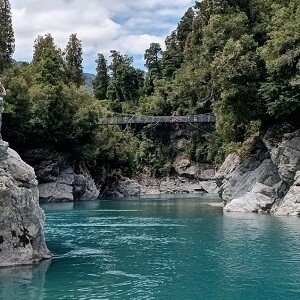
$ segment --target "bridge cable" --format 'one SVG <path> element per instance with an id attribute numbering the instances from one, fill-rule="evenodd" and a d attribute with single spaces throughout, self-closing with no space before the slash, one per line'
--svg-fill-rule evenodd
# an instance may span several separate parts
<path id="1" fill-rule="evenodd" d="M 190 122 L 188 122 L 188 124 L 197 129 L 209 135 L 212 135 L 212 133 L 210 133 L 201 128 L 198 127 L 194 125 Z"/>

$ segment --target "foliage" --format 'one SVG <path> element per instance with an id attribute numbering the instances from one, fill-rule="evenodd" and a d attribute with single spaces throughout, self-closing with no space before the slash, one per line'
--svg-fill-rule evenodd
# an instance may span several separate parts
<path id="1" fill-rule="evenodd" d="M 14 53 L 15 47 L 15 42 L 13 29 L 12 27 L 11 8 L 10 4 L 8 0 L 0 0 L 0 75 L 1 75 L 6 67 L 8 67 L 11 62 L 11 58 L 13 53 Z"/>
<path id="2" fill-rule="evenodd" d="M 96 61 L 97 65 L 96 70 L 96 74 L 95 78 L 93 82 L 93 89 L 95 97 L 99 100 L 103 100 L 106 99 L 107 92 L 109 81 L 108 71 L 107 66 L 107 62 L 103 54 L 99 53 L 98 52 L 98 57 Z"/>
<path id="3" fill-rule="evenodd" d="M 43 36 L 38 36 L 34 43 L 34 50 L 32 64 L 35 69 L 36 79 L 39 83 L 44 84 L 48 84 L 57 85 L 62 78 L 63 72 L 63 61 L 60 49 L 55 45 L 54 40 L 50 33 Z"/>
<path id="4" fill-rule="evenodd" d="M 71 34 L 69 38 L 69 40 L 64 52 L 65 63 L 64 66 L 65 78 L 67 82 L 73 83 L 79 86 L 84 84 L 83 70 L 82 65 L 82 55 L 83 53 L 82 48 L 81 41 L 78 39 L 76 34 Z"/>
<path id="5" fill-rule="evenodd" d="M 300 5 L 299 1 L 289 1 L 288 5 L 273 5 L 274 13 L 271 19 L 270 30 L 269 34 L 270 38 L 261 49 L 261 54 L 265 61 L 268 73 L 266 82 L 263 83 L 261 89 L 261 95 L 267 103 L 268 111 L 271 116 L 278 117 L 294 116 L 295 117 L 299 116 L 300 110 L 300 22 Z"/>
<path id="6" fill-rule="evenodd" d="M 185 152 L 189 154 L 190 159 L 196 161 L 208 160 L 219 165 L 230 151 L 236 151 L 242 156 L 246 155 L 251 147 L 251 137 L 261 126 L 280 119 L 297 122 L 300 110 L 300 2 L 296 0 L 210 0 L 196 1 L 195 6 L 188 9 L 176 27 L 165 40 L 165 50 L 157 43 L 151 43 L 144 53 L 146 72 L 135 68 L 133 64 L 133 58 L 112 49 L 108 64 L 103 54 L 98 53 L 96 75 L 93 85 L 94 95 L 89 94 L 83 86 L 82 67 L 82 45 L 76 34 L 72 34 L 63 53 L 56 45 L 50 33 L 37 38 L 34 44 L 33 60 L 30 64 L 14 65 L 8 68 L 14 48 L 9 1 L 0 0 L 1 7 L 0 32 L 0 73 L 5 69 L 4 83 L 7 89 L 6 112 L 3 118 L 4 134 L 13 144 L 21 146 L 32 146 L 32 139 L 51 147 L 70 151 L 77 160 L 81 160 L 99 173 L 104 165 L 107 170 L 131 174 L 148 168 L 151 175 L 160 176 L 172 173 L 172 163 L 177 151 L 168 139 L 159 138 L 160 129 L 167 136 L 170 129 L 155 128 L 152 134 L 145 134 L 138 138 L 128 128 L 99 126 L 99 118 L 104 115 L 114 115 L 114 113 L 150 115 L 180 115 L 213 112 L 217 118 L 216 130 L 208 139 L 198 132 L 193 133 L 187 141 Z"/>
<path id="7" fill-rule="evenodd" d="M 111 62 L 109 66 L 110 73 L 110 82 L 107 89 L 107 95 L 108 99 L 112 101 L 112 110 L 118 112 L 122 112 L 122 106 L 121 102 L 127 102 L 129 101 L 137 103 L 140 95 L 141 89 L 143 85 L 143 72 L 136 69 L 131 65 L 133 61 L 132 57 L 128 57 L 127 55 L 121 55 L 118 51 L 112 50 L 111 53 Z"/>

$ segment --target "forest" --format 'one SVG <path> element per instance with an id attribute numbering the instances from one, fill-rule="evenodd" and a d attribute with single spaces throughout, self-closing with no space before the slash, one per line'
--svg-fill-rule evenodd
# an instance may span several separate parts
<path id="1" fill-rule="evenodd" d="M 148 170 L 152 176 L 162 176 L 172 172 L 171 165 L 176 149 L 161 137 L 144 131 L 137 135 L 132 128 L 122 128 L 118 126 L 99 126 L 98 118 L 117 115 L 186 115 L 213 112 L 217 119 L 215 131 L 206 138 L 196 132 L 186 141 L 186 150 L 192 161 L 206 160 L 217 166 L 221 164 L 228 153 L 236 151 L 243 157 L 249 150 L 249 140 L 252 135 L 275 123 L 286 121 L 299 127 L 300 98 L 300 0 L 210 0 L 196 1 L 194 6 L 189 8 L 182 17 L 177 27 L 165 40 L 165 47 L 153 42 L 145 52 L 145 71 L 133 67 L 133 58 L 113 49 L 109 58 L 100 53 L 95 58 L 97 65 L 92 93 L 85 87 L 82 63 L 82 42 L 75 32 L 71 35 L 65 49 L 59 49 L 50 33 L 37 37 L 33 44 L 33 57 L 31 62 L 17 62 L 12 59 L 14 51 L 14 38 L 9 0 L 0 0 L 0 78 L 6 90 L 2 129 L 3 138 L 15 149 L 46 147 L 53 150 L 70 152 L 75 163 L 84 165 L 96 175 L 104 166 L 111 171 L 129 176 Z"/>

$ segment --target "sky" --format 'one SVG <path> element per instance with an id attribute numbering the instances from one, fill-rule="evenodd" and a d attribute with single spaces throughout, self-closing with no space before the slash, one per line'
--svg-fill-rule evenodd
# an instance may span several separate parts
<path id="1" fill-rule="evenodd" d="M 164 40 L 175 28 L 186 10 L 195 4 L 195 0 L 10 0 L 16 49 L 13 58 L 18 61 L 31 61 L 34 41 L 39 36 L 50 32 L 59 48 L 64 49 L 71 34 L 76 32 L 78 38 L 82 41 L 83 53 L 83 62 L 84 72 L 95 73 L 97 53 L 103 53 L 108 60 L 111 50 L 117 50 L 122 54 L 126 54 L 134 57 L 134 66 L 138 68 L 144 68 L 143 54 L 152 42 L 159 42 L 164 48 Z"/>

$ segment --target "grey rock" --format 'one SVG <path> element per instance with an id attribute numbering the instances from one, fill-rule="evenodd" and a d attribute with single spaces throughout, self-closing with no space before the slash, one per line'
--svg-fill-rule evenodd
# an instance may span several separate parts
<path id="1" fill-rule="evenodd" d="M 74 177 L 73 188 L 74 201 L 91 201 L 96 200 L 99 196 L 99 189 L 97 188 L 95 183 L 91 176 L 88 172 L 82 172 L 82 174 L 77 175 L 77 173 Z"/>
<path id="2" fill-rule="evenodd" d="M 43 202 L 55 202 L 86 201 L 96 200 L 99 195 L 99 190 L 96 186 L 94 181 L 91 176 L 87 171 L 81 170 L 79 174 L 76 174 L 70 162 L 70 153 L 60 153 L 42 149 L 34 149 L 32 150 L 23 152 L 22 155 L 35 169 L 39 183 L 40 201 Z"/>
<path id="3" fill-rule="evenodd" d="M 294 185 L 296 186 L 300 186 L 300 171 L 297 171 L 295 177 Z"/>
<path id="4" fill-rule="evenodd" d="M 300 215 L 300 130 L 291 132 L 291 126 L 286 124 L 281 127 L 277 126 L 273 127 L 264 135 L 263 140 L 266 149 L 259 143 L 255 143 L 256 147 L 255 151 L 230 172 L 230 168 L 221 188 L 221 195 L 225 202 L 224 211 L 268 211 L 280 215 Z"/>
<path id="5" fill-rule="evenodd" d="M 235 168 L 240 164 L 240 160 L 239 156 L 235 153 L 232 153 L 227 156 L 224 162 L 219 169 L 215 175 L 215 179 L 216 178 L 224 179 L 228 174 L 232 173 Z"/>
<path id="6" fill-rule="evenodd" d="M 211 194 L 217 194 L 219 191 L 219 187 L 216 181 L 214 180 L 207 180 L 209 181 L 204 181 L 200 182 L 201 188 L 207 192 Z"/>
<path id="7" fill-rule="evenodd" d="M 234 170 L 226 179 L 222 187 L 222 198 L 227 201 L 231 201 L 232 199 L 239 198 L 252 190 L 254 188 L 257 183 L 266 186 L 265 190 L 269 190 L 268 187 L 271 187 L 276 184 L 280 183 L 280 178 L 278 175 L 277 168 L 270 159 L 266 159 L 257 166 L 258 161 L 254 161 L 250 158 L 243 163 Z M 253 161 L 253 165 L 249 164 L 249 160 Z"/>
<path id="8" fill-rule="evenodd" d="M 271 150 L 271 158 L 274 163 L 278 168 L 279 175 L 283 181 L 289 184 L 292 184 L 295 176 L 296 172 L 300 170 L 300 137 L 296 136 L 289 139 L 290 140 L 285 140 L 276 147 Z"/>
<path id="9" fill-rule="evenodd" d="M 275 204 L 273 208 L 272 207 L 272 212 L 276 214 L 277 215 L 296 215 L 300 216 L 300 171 L 297 171 L 294 180 L 294 184 L 290 187 L 288 191 L 282 200 Z"/>
<path id="10" fill-rule="evenodd" d="M 74 200 L 73 195 L 73 186 L 74 176 L 73 169 L 70 167 L 64 170 L 56 177 L 54 182 L 50 182 L 44 183 L 38 185 L 40 197 L 40 201 L 43 202 L 67 202 L 72 201 Z"/>
<path id="11" fill-rule="evenodd" d="M 101 196 L 106 197 L 116 197 L 133 196 L 137 196 L 141 194 L 141 185 L 135 180 L 134 180 L 127 178 L 122 178 L 110 177 L 107 182 L 106 185 L 101 194 Z"/>
<path id="12" fill-rule="evenodd" d="M 269 211 L 274 202 L 275 201 L 271 198 L 263 194 L 251 191 L 246 193 L 242 196 L 237 198 L 235 198 L 231 201 L 224 207 L 224 211 L 229 212 L 260 212 Z"/>

